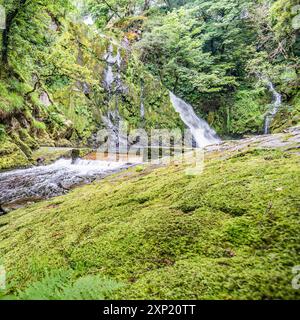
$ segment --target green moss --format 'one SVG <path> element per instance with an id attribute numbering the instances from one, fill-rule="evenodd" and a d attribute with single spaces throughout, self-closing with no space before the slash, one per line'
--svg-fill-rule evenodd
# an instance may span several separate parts
<path id="1" fill-rule="evenodd" d="M 34 151 L 32 156 L 34 163 L 36 163 L 38 159 L 44 159 L 43 164 L 48 164 L 52 163 L 57 160 L 61 158 L 66 157 L 70 158 L 71 156 L 71 149 L 68 148 L 64 149 L 58 149 L 46 147 L 42 147 L 37 150 Z"/>
<path id="2" fill-rule="evenodd" d="M 253 88 L 241 87 L 234 95 L 231 100 L 227 99 L 223 102 L 223 106 L 218 110 L 211 113 L 208 118 L 209 123 L 221 134 L 226 134 L 239 136 L 246 134 L 262 133 L 264 124 L 264 115 L 268 106 L 268 97 L 266 96 L 264 88 Z"/>
<path id="3" fill-rule="evenodd" d="M 300 124 L 300 94 L 297 94 L 293 100 L 291 101 L 291 105 L 284 105 L 281 107 L 274 120 L 271 127 L 273 133 L 276 133 L 281 132 L 286 129 L 292 126 L 296 126 L 296 125 Z"/>
<path id="4" fill-rule="evenodd" d="M 34 205 L 1 217 L 0 252 L 8 272 L 8 282 L 12 293 L 45 276 L 47 270 L 65 268 L 71 268 L 81 276 L 96 274 L 112 277 L 126 284 L 109 298 L 154 299 L 298 299 L 300 293 L 291 287 L 292 267 L 299 264 L 298 255 L 300 241 L 298 229 L 300 185 L 299 176 L 299 156 L 287 155 L 283 152 L 260 150 L 224 160 L 214 159 L 207 161 L 203 175 L 187 176 L 184 165 L 157 168 L 145 167 L 141 173 L 134 169 L 109 177 L 97 183 L 74 190 L 68 195 Z"/>
<path id="5" fill-rule="evenodd" d="M 30 165 L 30 162 L 27 157 L 21 149 L 15 144 L 7 140 L 5 141 L 1 141 L 0 144 L 0 171 L 3 170 L 11 169 L 15 168 L 24 167 Z"/>

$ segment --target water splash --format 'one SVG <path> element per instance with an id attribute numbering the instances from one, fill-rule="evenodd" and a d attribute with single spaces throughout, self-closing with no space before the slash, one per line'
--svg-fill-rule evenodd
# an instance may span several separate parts
<path id="1" fill-rule="evenodd" d="M 207 122 L 199 118 L 196 114 L 192 106 L 181 99 L 175 95 L 170 91 L 170 98 L 175 110 L 179 113 L 181 118 L 190 130 L 196 142 L 198 147 L 204 147 L 210 145 L 216 144 L 220 142 L 220 140 L 215 131 L 209 126 Z"/>

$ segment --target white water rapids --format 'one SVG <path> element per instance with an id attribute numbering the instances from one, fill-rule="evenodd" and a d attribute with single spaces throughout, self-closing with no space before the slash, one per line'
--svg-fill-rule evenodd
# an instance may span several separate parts
<path id="1" fill-rule="evenodd" d="M 6 206 L 13 203 L 23 203 L 45 199 L 64 194 L 77 185 L 89 183 L 130 166 L 130 164 L 123 162 L 92 161 L 77 159 L 73 164 L 71 159 L 61 159 L 50 165 L 17 170 L 0 173 L 0 206 Z"/>

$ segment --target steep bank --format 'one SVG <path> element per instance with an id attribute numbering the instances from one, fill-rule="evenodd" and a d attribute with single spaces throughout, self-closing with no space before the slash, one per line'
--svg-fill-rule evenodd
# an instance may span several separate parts
<path id="1" fill-rule="evenodd" d="M 91 185 L 80 188 L 65 196 L 33 205 L 0 218 L 0 257 L 8 272 L 8 293 L 15 293 L 36 281 L 44 279 L 43 285 L 37 285 L 22 296 L 28 297 L 42 287 L 46 296 L 60 284 L 58 279 L 56 283 L 43 277 L 54 271 L 71 272 L 72 276 L 64 280 L 70 283 L 87 275 L 101 277 L 105 276 L 117 280 L 122 286 L 106 294 L 105 298 L 151 299 L 299 299 L 299 291 L 293 289 L 291 282 L 293 278 L 292 268 L 299 263 L 299 199 L 300 195 L 299 166 L 300 128 L 294 128 L 282 134 L 248 138 L 241 141 L 233 141 L 207 150 L 204 173 L 198 176 L 185 175 L 185 165 L 152 166 L 127 171 Z"/>
<path id="2" fill-rule="evenodd" d="M 0 170 L 26 166 L 34 162 L 32 151 L 41 146 L 50 146 L 67 147 L 92 145 L 94 141 L 91 138 L 96 131 L 103 128 L 117 127 L 121 119 L 130 129 L 143 127 L 147 132 L 153 128 L 175 128 L 183 126 L 169 99 L 168 92 L 159 81 L 150 75 L 139 61 L 129 42 L 123 42 L 124 38 L 119 35 L 119 39 L 101 34 L 83 23 L 78 13 L 68 0 L 64 3 L 50 1 L 26 2 L 20 6 L 3 3 L 8 13 L 17 14 L 6 31 L 10 34 L 4 58 L 1 62 L 0 91 Z M 111 83 L 106 83 L 108 70 L 110 71 Z M 119 61 L 109 59 L 119 54 Z M 143 102 L 144 114 L 139 113 Z M 3 44 L 0 48 L 4 51 Z"/>

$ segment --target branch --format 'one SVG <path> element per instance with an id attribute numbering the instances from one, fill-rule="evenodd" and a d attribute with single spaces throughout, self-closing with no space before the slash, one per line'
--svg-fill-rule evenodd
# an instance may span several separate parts
<path id="1" fill-rule="evenodd" d="M 102 0 L 108 8 L 112 11 L 120 18 L 121 18 L 121 17 L 116 9 L 111 6 L 106 0 Z"/>

